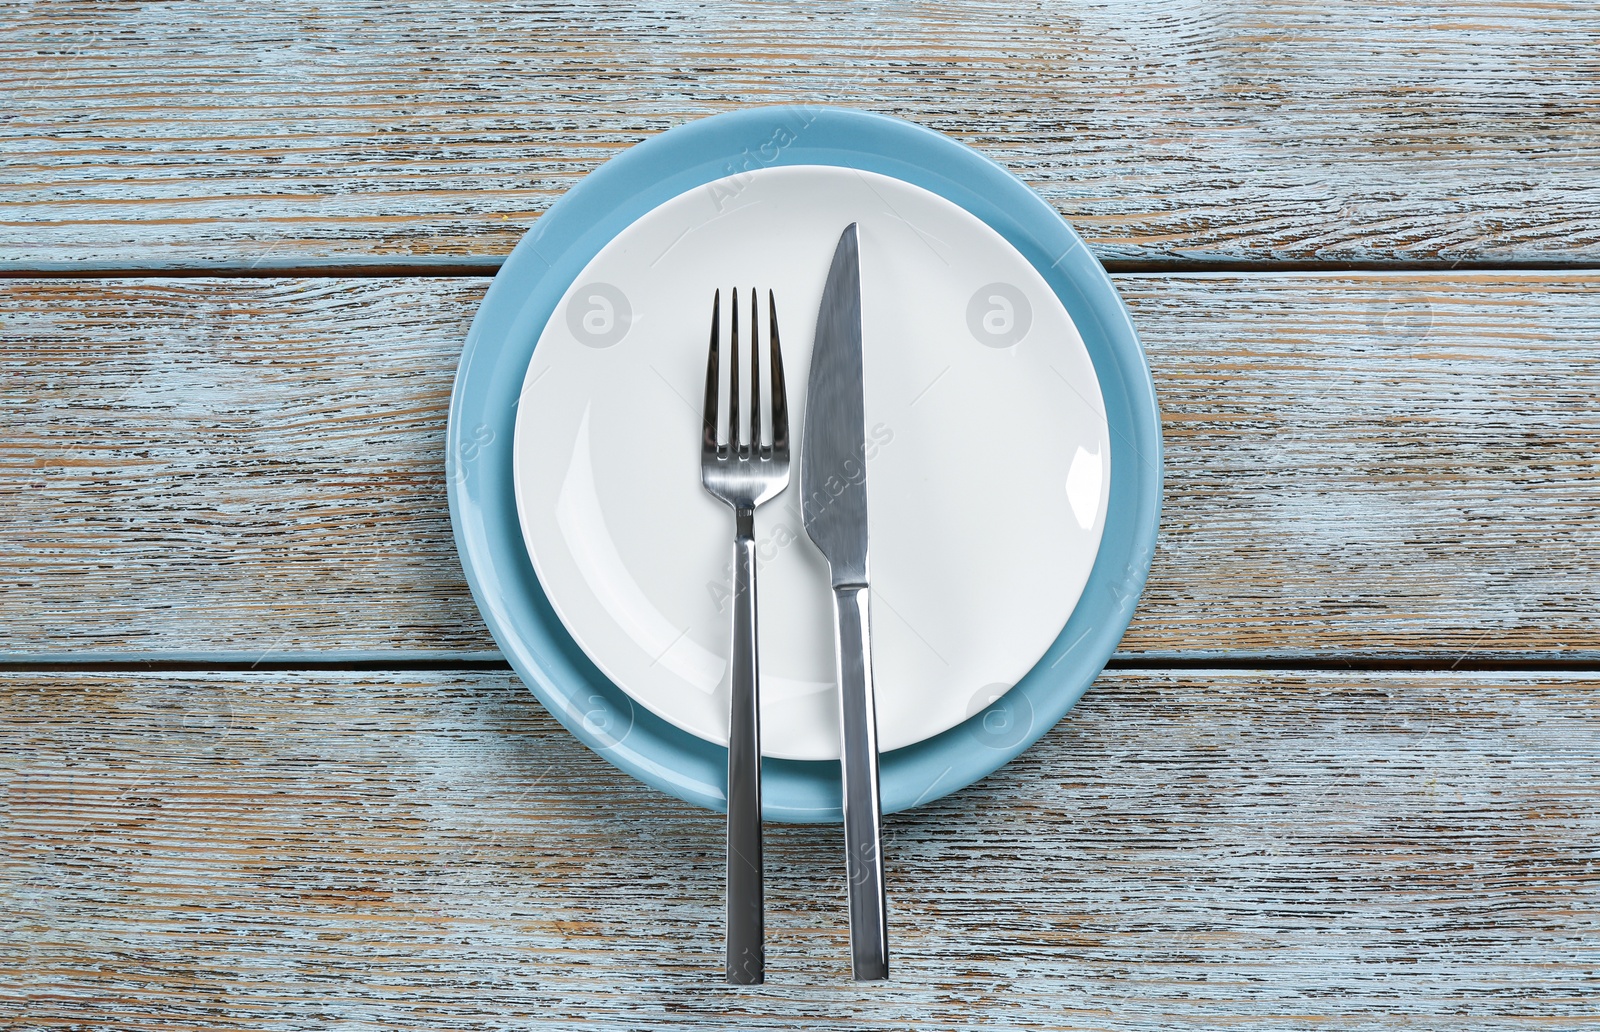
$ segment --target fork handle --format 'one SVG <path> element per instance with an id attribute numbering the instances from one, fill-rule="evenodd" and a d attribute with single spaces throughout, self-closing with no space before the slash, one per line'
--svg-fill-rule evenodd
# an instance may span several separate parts
<path id="1" fill-rule="evenodd" d="M 731 692 L 727 798 L 727 918 L 726 981 L 736 984 L 755 984 L 764 982 L 764 926 L 760 748 L 756 587 L 756 557 L 752 509 L 737 509 L 734 541 Z"/>
<path id="2" fill-rule="evenodd" d="M 878 747 L 868 613 L 869 587 L 864 584 L 837 584 L 833 589 L 842 740 L 843 821 L 846 851 L 852 974 L 855 980 L 888 979 L 888 952 L 886 918 L 886 895 L 881 840 Z"/>

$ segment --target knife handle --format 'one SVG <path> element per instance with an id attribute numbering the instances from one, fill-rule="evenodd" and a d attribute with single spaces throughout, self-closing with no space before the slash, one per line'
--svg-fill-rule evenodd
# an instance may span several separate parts
<path id="1" fill-rule="evenodd" d="M 885 885 L 882 854 L 877 735 L 868 614 L 868 587 L 864 585 L 835 585 L 833 596 L 836 620 L 836 653 L 841 713 L 841 759 L 843 790 L 843 818 L 847 865 L 849 915 L 853 979 L 860 980 L 888 979 L 888 956 Z"/>
<path id="2" fill-rule="evenodd" d="M 764 922 L 757 618 L 755 583 L 756 561 L 752 511 L 739 510 L 734 549 L 731 686 L 727 798 L 727 918 L 725 967 L 727 981 L 734 984 L 758 984 L 764 981 Z"/>

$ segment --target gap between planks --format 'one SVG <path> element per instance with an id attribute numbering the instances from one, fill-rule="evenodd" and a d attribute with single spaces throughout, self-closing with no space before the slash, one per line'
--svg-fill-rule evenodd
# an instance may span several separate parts
<path id="1" fill-rule="evenodd" d="M 511 672 L 511 664 L 499 653 L 413 653 L 379 650 L 288 653 L 269 657 L 246 652 L 183 652 L 146 656 L 125 652 L 88 652 L 65 655 L 0 653 L 0 673 L 74 673 L 283 672 Z M 1295 654 L 1176 653 L 1168 652 L 1115 653 L 1105 664 L 1105 669 L 1134 672 L 1171 670 L 1235 673 L 1255 672 L 1354 673 L 1407 672 L 1425 674 L 1474 673 L 1532 674 L 1565 673 L 1600 676 L 1600 652 L 1587 650 L 1572 652 L 1508 652 L 1465 655 L 1447 663 L 1442 656 L 1398 654 L 1339 657 L 1306 652 Z"/>
<path id="2" fill-rule="evenodd" d="M 173 265 L 159 264 L 42 263 L 16 266 L 0 264 L 0 280 L 168 278 L 271 279 L 288 278 L 492 278 L 501 270 L 505 257 L 461 261 L 416 261 L 346 264 L 335 262 L 274 264 L 270 263 Z M 1337 260 L 1129 260 L 1107 259 L 1099 262 L 1108 274 L 1120 276 L 1282 275 L 1415 274 L 1429 275 L 1514 273 L 1549 274 L 1600 271 L 1600 259 L 1553 259 L 1496 261 L 1460 260 L 1341 261 Z"/>

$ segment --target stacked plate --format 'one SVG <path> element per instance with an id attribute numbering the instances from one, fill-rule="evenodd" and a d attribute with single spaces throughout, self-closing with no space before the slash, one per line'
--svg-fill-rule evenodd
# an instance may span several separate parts
<path id="1" fill-rule="evenodd" d="M 459 368 L 449 426 L 450 500 L 458 547 L 481 612 L 504 653 L 549 710 L 578 737 L 625 771 L 676 796 L 717 809 L 724 804 L 728 710 L 729 515 L 699 484 L 699 431 L 711 293 L 737 285 L 771 287 L 778 302 L 792 422 L 805 410 L 804 381 L 824 278 L 842 227 L 860 225 L 875 665 L 884 810 L 893 812 L 943 796 L 997 769 L 1048 730 L 1088 688 L 1126 628 L 1150 564 L 1160 500 L 1160 426 L 1148 369 L 1126 312 L 1102 269 L 1050 207 L 1005 170 L 951 139 L 903 121 L 841 109 L 786 107 L 743 111 L 688 124 L 635 147 L 594 172 L 549 209 L 509 258 L 476 316 Z M 801 530 L 799 492 L 792 489 L 759 510 L 764 814 L 771 820 L 839 819 L 838 733 L 827 566 Z"/>

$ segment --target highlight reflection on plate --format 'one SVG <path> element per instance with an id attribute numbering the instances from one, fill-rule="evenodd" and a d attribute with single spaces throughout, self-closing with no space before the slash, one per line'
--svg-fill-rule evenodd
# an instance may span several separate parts
<path id="1" fill-rule="evenodd" d="M 1079 331 L 1039 272 L 992 228 L 953 203 L 900 179 L 838 166 L 793 165 L 761 169 L 702 186 L 660 204 L 614 237 L 579 274 L 543 328 L 527 371 L 516 416 L 515 485 L 523 536 L 543 589 L 567 630 L 592 661 L 634 700 L 679 728 L 718 744 L 726 742 L 732 516 L 700 487 L 698 434 L 712 291 L 755 287 L 776 292 L 794 439 L 799 439 L 812 337 L 827 263 L 842 226 L 857 221 L 861 230 L 875 675 L 881 742 L 890 751 L 944 732 L 986 706 L 1029 671 L 1060 634 L 1089 577 L 1105 526 L 1111 451 L 1100 388 Z M 803 533 L 798 477 L 789 490 L 757 512 L 764 752 L 789 759 L 832 759 L 839 754 L 827 566 Z"/>

